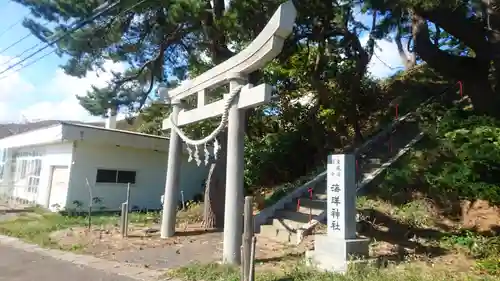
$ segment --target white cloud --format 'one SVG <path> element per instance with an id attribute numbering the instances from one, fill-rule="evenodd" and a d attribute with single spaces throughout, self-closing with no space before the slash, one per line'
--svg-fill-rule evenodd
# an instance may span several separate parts
<path id="1" fill-rule="evenodd" d="M 62 120 L 95 121 L 100 120 L 100 117 L 95 117 L 88 114 L 84 108 L 79 105 L 76 95 L 85 95 L 92 85 L 99 87 L 105 86 L 112 76 L 109 70 L 116 71 L 123 71 L 126 65 L 108 62 L 103 66 L 108 72 L 89 72 L 86 77 L 81 79 L 67 75 L 60 69 L 56 70 L 55 75 L 42 85 L 34 85 L 23 79 L 22 74 L 15 72 L 11 72 L 8 78 L 0 80 L 0 121 L 9 121 L 14 122 L 19 121 L 25 118 L 29 120 L 36 120 L 57 119 Z M 8 57 L 0 57 L 0 63 L 8 60 Z"/>
<path id="2" fill-rule="evenodd" d="M 34 90 L 34 87 L 28 82 L 23 80 L 19 73 L 15 72 L 10 70 L 0 75 L 0 102 L 4 102 L 13 98 L 17 97 L 19 94 L 29 92 Z M 12 60 L 8 57 L 0 55 L 0 65 L 5 65 L 8 61 L 8 65 L 11 65 L 17 61 Z"/>
<path id="3" fill-rule="evenodd" d="M 390 42 L 386 40 L 377 40 L 374 54 L 368 66 L 368 70 L 374 77 L 379 78 L 384 78 L 389 76 L 402 69 L 403 65 L 399 56 L 396 44 L 392 41 Z M 368 40 L 368 36 L 364 36 L 359 39 L 364 46 Z"/>
<path id="4" fill-rule="evenodd" d="M 84 108 L 79 105 L 77 99 L 69 98 L 61 101 L 51 102 L 46 101 L 35 103 L 21 110 L 20 114 L 29 121 L 44 120 L 48 119 L 57 120 L 87 121 L 96 121 L 102 119 L 98 117 L 91 116 L 86 112 Z"/>
<path id="5" fill-rule="evenodd" d="M 100 117 L 90 116 L 83 107 L 80 106 L 76 97 L 85 95 L 91 89 L 92 85 L 103 88 L 112 77 L 111 71 L 121 72 L 125 70 L 124 64 L 115 64 L 111 62 L 107 62 L 103 65 L 107 72 L 89 72 L 86 77 L 80 79 L 67 75 L 61 69 L 57 69 L 55 75 L 42 91 L 56 101 L 43 101 L 34 104 L 22 110 L 21 114 L 29 119 L 58 119 L 67 120 L 90 121 L 100 120 Z"/>
<path id="6" fill-rule="evenodd" d="M 63 70 L 60 69 L 56 70 L 54 77 L 49 85 L 46 90 L 50 91 L 56 94 L 67 94 L 67 87 L 71 85 L 72 91 L 71 95 L 85 95 L 87 91 L 91 89 L 91 85 L 102 87 L 106 86 L 106 82 L 110 80 L 112 77 L 111 71 L 120 72 L 125 70 L 125 65 L 118 63 L 113 63 L 109 61 L 102 66 L 106 69 L 106 72 L 98 72 L 94 71 L 87 73 L 86 77 L 80 79 L 80 78 L 73 77 L 65 74 Z"/>
<path id="7" fill-rule="evenodd" d="M 8 109 L 8 105 L 4 102 L 0 102 L 0 121 L 3 120 L 8 120 L 10 113 Z"/>

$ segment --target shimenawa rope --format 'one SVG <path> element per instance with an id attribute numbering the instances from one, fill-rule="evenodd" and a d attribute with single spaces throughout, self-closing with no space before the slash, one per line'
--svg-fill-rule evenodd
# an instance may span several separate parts
<path id="1" fill-rule="evenodd" d="M 216 159 L 217 153 L 220 147 L 217 141 L 216 137 L 225 127 L 227 125 L 229 110 L 234 100 L 241 90 L 242 86 L 241 85 L 232 89 L 225 100 L 223 111 L 220 123 L 216 129 L 210 134 L 204 138 L 199 140 L 194 140 L 189 138 L 175 123 L 173 119 L 173 113 L 170 114 L 169 118 L 171 125 L 172 130 L 174 130 L 187 145 L 187 150 L 189 154 L 189 163 L 194 158 L 198 166 L 201 164 L 198 147 L 202 145 L 204 146 L 205 160 L 205 165 L 207 165 L 209 161 L 209 152 L 207 148 L 207 143 L 214 140 L 214 155 Z M 195 150 L 194 155 L 190 146 L 194 146 Z"/>

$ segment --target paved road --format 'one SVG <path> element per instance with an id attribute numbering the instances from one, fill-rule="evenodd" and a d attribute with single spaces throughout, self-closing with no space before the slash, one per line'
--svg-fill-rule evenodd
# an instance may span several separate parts
<path id="1" fill-rule="evenodd" d="M 103 271 L 77 265 L 69 262 L 57 260 L 53 258 L 45 256 L 32 252 L 26 252 L 22 250 L 16 249 L 0 244 L 0 281 L 31 281 L 40 280 L 63 281 L 69 280 L 74 281 L 136 281 L 133 279 L 122 276 L 109 274 Z"/>

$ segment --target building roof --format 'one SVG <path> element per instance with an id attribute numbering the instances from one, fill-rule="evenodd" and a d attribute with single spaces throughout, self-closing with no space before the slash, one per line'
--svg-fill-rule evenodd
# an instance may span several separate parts
<path id="1" fill-rule="evenodd" d="M 46 120 L 42 121 L 29 123 L 14 123 L 0 124 L 0 139 L 3 138 L 13 135 L 30 131 L 45 127 L 51 126 L 60 122 L 59 120 Z"/>
<path id="2" fill-rule="evenodd" d="M 152 149 L 162 151 L 167 151 L 169 138 L 165 137 L 117 129 L 110 129 L 99 126 L 78 122 L 68 121 L 52 120 L 43 123 L 41 122 L 33 123 L 37 125 L 30 124 L 29 128 L 23 127 L 18 131 L 0 139 L 0 147 L 6 148 L 13 147 L 21 147 L 50 144 L 59 143 L 67 141 L 85 141 L 97 143 L 146 149 Z"/>
<path id="3" fill-rule="evenodd" d="M 41 120 L 43 121 L 38 121 L 26 123 L 8 123 L 0 124 L 0 139 L 13 135 L 51 126 L 63 123 L 69 123 L 76 124 L 89 125 L 99 127 L 104 127 L 106 123 L 102 122 L 83 122 L 77 121 L 55 120 Z M 119 120 L 116 125 L 117 129 L 128 131 L 130 129 L 134 127 L 125 120 Z"/>
<path id="4" fill-rule="evenodd" d="M 114 129 L 106 128 L 105 129 L 104 124 L 96 123 L 88 123 L 69 121 L 60 121 L 59 123 L 64 125 L 77 127 L 86 128 L 90 128 L 105 131 L 109 131 L 118 133 L 125 134 L 140 136 L 149 138 L 153 138 L 166 140 L 170 139 L 167 137 L 148 134 L 133 131 L 118 129 Z"/>

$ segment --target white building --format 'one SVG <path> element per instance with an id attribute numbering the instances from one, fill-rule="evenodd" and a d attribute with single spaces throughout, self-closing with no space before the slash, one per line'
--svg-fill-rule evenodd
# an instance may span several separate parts
<path id="1" fill-rule="evenodd" d="M 119 210 L 126 197 L 127 184 L 131 186 L 130 208 L 147 209 L 161 209 L 160 198 L 164 191 L 166 177 L 168 138 L 114 129 L 114 121 L 106 123 L 106 128 L 68 122 L 60 122 L 54 125 L 6 137 L 0 140 L 0 197 L 9 198 L 40 205 L 52 210 L 73 209 L 79 207 L 85 209 L 92 197 L 94 209 Z M 194 162 L 187 162 L 187 155 L 183 160 L 180 186 L 186 201 L 203 192 L 203 183 L 208 173 L 208 167 L 204 165 L 197 166 Z"/>

